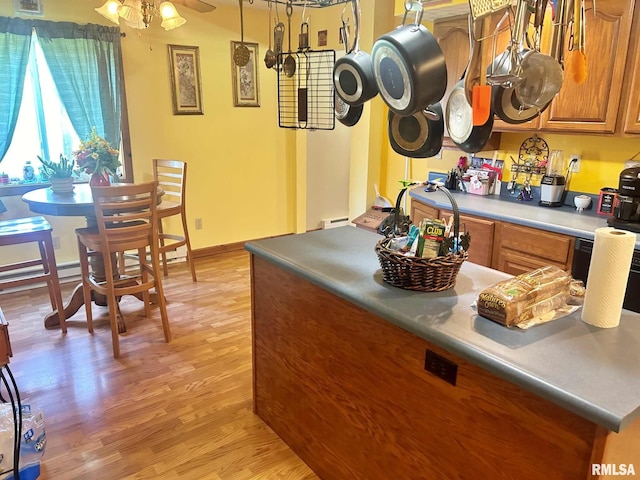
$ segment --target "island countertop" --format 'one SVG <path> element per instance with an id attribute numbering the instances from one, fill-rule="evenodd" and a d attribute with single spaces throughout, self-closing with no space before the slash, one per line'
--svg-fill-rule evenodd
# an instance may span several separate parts
<path id="1" fill-rule="evenodd" d="M 596 214 L 594 210 L 588 210 L 580 213 L 574 208 L 565 205 L 557 208 L 543 207 L 538 205 L 536 201 L 530 202 L 518 201 L 514 199 L 495 195 L 481 196 L 456 192 L 452 192 L 461 213 L 497 220 L 558 233 L 580 238 L 593 240 L 595 229 L 608 226 L 606 216 Z M 407 191 L 411 198 L 440 209 L 451 210 L 451 203 L 444 193 L 438 191 L 432 192 L 425 192 L 425 186 L 420 186 Z M 640 234 L 635 247 L 640 250 Z"/>
<path id="2" fill-rule="evenodd" d="M 612 431 L 618 432 L 640 416 L 640 314 L 623 311 L 619 327 L 610 329 L 601 329 L 581 322 L 579 310 L 567 317 L 526 330 L 509 329 L 477 315 L 472 305 L 481 290 L 511 276 L 467 261 L 462 265 L 455 288 L 440 292 L 415 292 L 397 288 L 383 282 L 374 246 L 381 236 L 348 226 L 251 242 L 245 244 L 248 251 L 287 270 L 415 335 L 433 343 L 515 384 Z"/>

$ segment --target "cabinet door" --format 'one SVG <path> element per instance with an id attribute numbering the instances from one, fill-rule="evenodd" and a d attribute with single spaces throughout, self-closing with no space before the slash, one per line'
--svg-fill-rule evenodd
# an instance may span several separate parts
<path id="1" fill-rule="evenodd" d="M 593 11 L 592 2 L 586 2 L 586 49 L 588 74 L 585 82 L 579 86 L 573 81 L 570 72 L 566 71 L 562 88 L 550 106 L 542 115 L 540 125 L 542 129 L 575 132 L 610 133 L 615 132 L 627 58 L 634 5 L 634 0 L 610 0 L 597 2 L 595 17 Z M 569 66 L 571 52 L 565 52 L 565 67 Z"/>
<path id="2" fill-rule="evenodd" d="M 633 45 L 632 56 L 630 58 L 627 72 L 630 79 L 630 86 L 625 119 L 624 128 L 624 133 L 631 133 L 640 134 L 640 5 L 635 12 L 634 30 L 631 36 Z"/>
<path id="3" fill-rule="evenodd" d="M 439 213 L 438 209 L 423 203 L 412 198 L 411 203 L 411 217 L 413 224 L 417 225 L 424 219 L 433 219 L 438 218 Z"/>
<path id="4" fill-rule="evenodd" d="M 443 111 L 446 112 L 446 106 L 452 89 L 462 76 L 468 63 L 469 53 L 468 16 L 463 16 L 440 20 L 434 23 L 433 33 L 441 48 L 445 57 L 447 72 L 447 88 L 444 96 L 440 101 Z M 450 147 L 455 146 L 449 137 L 445 121 L 444 145 Z"/>
<path id="5" fill-rule="evenodd" d="M 494 246 L 492 267 L 499 270 L 515 275 L 547 265 L 556 265 L 569 272 L 571 268 L 574 244 L 574 238 L 564 235 L 507 223 L 499 223 L 496 227 L 496 241 Z"/>
<path id="6" fill-rule="evenodd" d="M 471 240 L 468 258 L 470 262 L 488 267 L 491 267 L 493 248 L 493 242 L 495 226 L 495 222 L 491 220 L 474 217 L 466 215 L 460 215 L 461 232 L 465 231 L 469 233 Z M 446 220 L 452 215 L 452 211 L 440 211 L 440 218 Z"/>

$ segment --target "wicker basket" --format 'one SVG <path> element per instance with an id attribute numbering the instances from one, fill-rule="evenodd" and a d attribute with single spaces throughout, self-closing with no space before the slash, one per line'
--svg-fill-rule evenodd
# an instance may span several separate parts
<path id="1" fill-rule="evenodd" d="M 405 289 L 429 292 L 446 290 L 452 288 L 455 284 L 457 275 L 463 262 L 468 258 L 468 253 L 463 251 L 433 258 L 407 257 L 396 251 L 388 249 L 384 245 L 389 240 L 385 238 L 376 243 L 375 250 L 381 265 L 383 280 L 393 286 Z M 459 212 L 457 204 L 448 190 L 443 187 L 436 187 L 447 195 L 452 204 L 454 216 L 453 226 L 455 239 L 458 237 L 459 227 Z"/>

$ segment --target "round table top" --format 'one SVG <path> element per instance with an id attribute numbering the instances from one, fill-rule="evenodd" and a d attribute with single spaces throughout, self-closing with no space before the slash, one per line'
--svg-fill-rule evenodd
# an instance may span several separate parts
<path id="1" fill-rule="evenodd" d="M 91 186 L 87 183 L 75 184 L 72 192 L 66 193 L 54 193 L 50 187 L 46 187 L 30 191 L 26 193 L 22 196 L 22 200 L 28 204 L 31 211 L 41 214 L 59 216 L 95 216 Z"/>
<path id="2" fill-rule="evenodd" d="M 91 188 L 91 186 L 87 183 L 74 184 L 73 192 L 66 193 L 55 193 L 48 187 L 33 190 L 26 193 L 22 196 L 22 200 L 28 204 L 31 211 L 45 215 L 64 216 L 74 216 L 95 217 L 95 213 Z M 164 194 L 164 190 L 158 187 L 158 203 L 161 203 L 161 198 Z"/>

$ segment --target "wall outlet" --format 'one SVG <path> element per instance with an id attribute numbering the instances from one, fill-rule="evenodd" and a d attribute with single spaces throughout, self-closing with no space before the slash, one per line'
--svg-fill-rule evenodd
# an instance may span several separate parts
<path id="1" fill-rule="evenodd" d="M 202 218 L 196 218 L 195 221 L 195 229 L 197 229 L 198 230 L 203 228 L 203 225 Z"/>
<path id="2" fill-rule="evenodd" d="M 571 154 L 570 157 L 570 162 L 572 162 L 575 158 L 575 160 L 572 164 L 570 163 L 572 165 L 571 172 L 576 173 L 580 172 L 581 162 L 581 155 L 575 154 Z"/>

